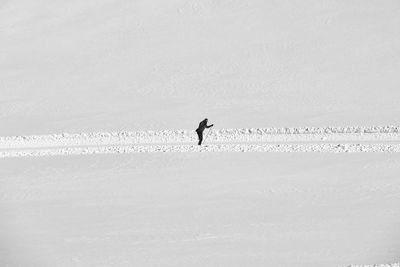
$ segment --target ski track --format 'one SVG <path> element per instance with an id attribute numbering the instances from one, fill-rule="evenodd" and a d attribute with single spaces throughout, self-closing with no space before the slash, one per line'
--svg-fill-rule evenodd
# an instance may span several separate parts
<path id="1" fill-rule="evenodd" d="M 382 264 L 366 265 L 350 265 L 346 267 L 400 267 L 400 263 L 395 263 L 391 264 Z"/>
<path id="2" fill-rule="evenodd" d="M 194 130 L 133 131 L 110 132 L 67 134 L 69 133 L 46 135 L 16 136 L 0 137 L 0 158 L 15 157 L 38 156 L 73 155 L 102 154 L 135 153 L 170 152 L 331 152 L 335 153 L 348 152 L 400 152 L 400 126 L 380 126 L 362 127 L 352 126 L 350 127 L 332 127 L 274 128 L 227 129 L 211 130 L 205 142 L 205 146 L 197 146 L 197 136 Z"/>

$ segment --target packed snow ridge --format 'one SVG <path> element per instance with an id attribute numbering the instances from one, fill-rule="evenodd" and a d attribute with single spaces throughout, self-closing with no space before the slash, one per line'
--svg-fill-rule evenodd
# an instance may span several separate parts
<path id="1" fill-rule="evenodd" d="M 38 156 L 113 153 L 167 152 L 400 152 L 400 126 L 377 126 L 365 127 L 351 126 L 349 127 L 327 127 L 273 128 L 221 129 L 211 129 L 204 132 L 205 146 L 197 146 L 197 136 L 194 130 L 133 131 L 87 133 L 71 134 L 67 133 L 46 135 L 14 136 L 0 137 L 0 157 Z"/>
<path id="2" fill-rule="evenodd" d="M 367 265 L 350 265 L 347 267 L 400 267 L 400 263 L 395 263 L 393 264 L 383 264 Z"/>

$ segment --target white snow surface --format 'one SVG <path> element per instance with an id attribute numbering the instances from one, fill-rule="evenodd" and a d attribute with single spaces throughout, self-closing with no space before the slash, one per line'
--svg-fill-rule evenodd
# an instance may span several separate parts
<path id="1" fill-rule="evenodd" d="M 347 267 L 399 267 L 400 265 L 400 263 L 397 263 L 393 264 L 382 264 L 366 265 L 363 266 L 359 265 L 350 265 Z"/>
<path id="2" fill-rule="evenodd" d="M 191 129 L 206 116 L 220 128 L 287 127 L 342 125 L 388 125 L 399 124 L 395 114 L 400 114 L 400 38 L 398 32 L 400 27 L 399 4 L 398 0 L 352 0 L 348 1 L 326 0 L 254 0 L 250 1 L 234 0 L 68 0 L 9 0 L 0 2 L 0 136 L 43 134 L 66 132 L 106 132 L 124 129 L 140 130 L 147 129 Z"/>
<path id="3" fill-rule="evenodd" d="M 400 169 L 400 153 L 225 153 L 144 153 L 99 155 L 72 157 L 5 158 L 0 160 L 0 266 L 24 267 L 117 266 L 328 266 L 370 265 L 375 263 L 398 262 L 400 253 L 400 212 L 398 205 L 400 198 L 400 183 L 398 176 Z"/>
<path id="4" fill-rule="evenodd" d="M 162 152 L 400 152 L 400 127 L 396 126 L 373 127 L 336 127 L 314 128 L 263 128 L 241 129 L 212 129 L 205 132 L 204 142 L 203 146 L 197 146 L 197 135 L 194 130 L 179 130 L 120 132 L 115 132 L 68 134 L 22 136 L 0 137 L 0 157 L 42 156 L 61 155 L 77 155 L 92 154 Z"/>
<path id="5" fill-rule="evenodd" d="M 400 180 L 399 128 L 400 100 L 400 4 L 398 0 L 119 0 L 0 0 L 0 266 L 14 267 L 237 266 L 399 266 L 378 264 L 400 262 Z M 194 129 L 206 116 L 215 126 L 202 147 L 197 147 Z M 237 153 L 233 152 L 330 152 L 326 153 Z M 343 152 L 386 152 L 382 153 L 347 153 Z"/>

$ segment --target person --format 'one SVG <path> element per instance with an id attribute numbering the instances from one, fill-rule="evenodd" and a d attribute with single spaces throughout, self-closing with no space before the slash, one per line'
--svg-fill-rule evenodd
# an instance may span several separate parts
<path id="1" fill-rule="evenodd" d="M 203 140 L 203 133 L 206 127 L 207 128 L 213 127 L 213 124 L 209 125 L 207 125 L 208 120 L 206 117 L 204 120 L 200 122 L 198 128 L 196 130 L 199 140 L 198 145 L 202 145 L 201 144 Z"/>

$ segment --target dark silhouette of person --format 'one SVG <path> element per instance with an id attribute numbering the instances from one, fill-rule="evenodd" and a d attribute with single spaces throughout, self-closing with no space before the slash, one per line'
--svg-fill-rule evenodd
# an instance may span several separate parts
<path id="1" fill-rule="evenodd" d="M 199 123 L 199 127 L 196 130 L 199 140 L 198 145 L 202 145 L 201 144 L 203 140 L 203 133 L 206 127 L 207 128 L 213 127 L 213 124 L 209 125 L 207 125 L 208 120 L 207 118 L 205 119 Z"/>

